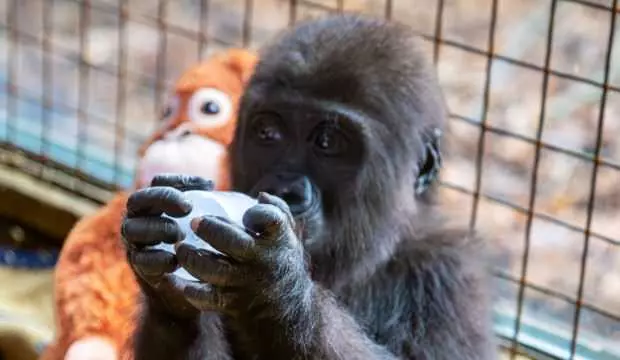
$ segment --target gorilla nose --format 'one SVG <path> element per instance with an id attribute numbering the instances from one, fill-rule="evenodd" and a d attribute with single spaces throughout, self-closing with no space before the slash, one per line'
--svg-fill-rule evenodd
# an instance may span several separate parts
<path id="1" fill-rule="evenodd" d="M 281 198 L 286 202 L 294 215 L 301 214 L 310 208 L 313 202 L 312 186 L 308 178 L 304 176 L 279 175 L 274 183 L 266 188 L 265 191 Z"/>

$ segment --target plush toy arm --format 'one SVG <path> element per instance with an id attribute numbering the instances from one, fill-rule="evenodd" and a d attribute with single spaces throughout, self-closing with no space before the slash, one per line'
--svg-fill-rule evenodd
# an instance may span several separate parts
<path id="1" fill-rule="evenodd" d="M 95 338 L 108 342 L 117 357 L 121 357 L 118 353 L 132 333 L 135 321 L 134 315 L 138 293 L 138 288 L 131 270 L 126 260 L 119 233 L 121 219 L 127 198 L 127 194 L 121 193 L 92 216 L 86 217 L 79 221 L 69 235 L 64 245 L 56 268 L 55 285 L 57 334 L 55 342 L 46 351 L 42 358 L 46 360 L 59 360 L 64 358 L 70 348 L 76 341 Z M 78 344 L 68 352 L 72 354 L 82 351 L 94 352 L 93 346 L 99 349 L 105 348 L 105 343 L 90 342 L 83 345 Z M 92 358 L 92 353 L 86 358 Z"/>

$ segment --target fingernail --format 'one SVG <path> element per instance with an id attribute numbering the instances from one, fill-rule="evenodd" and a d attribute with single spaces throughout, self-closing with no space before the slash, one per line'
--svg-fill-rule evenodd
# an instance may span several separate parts
<path id="1" fill-rule="evenodd" d="M 265 192 L 259 192 L 258 197 L 257 195 L 257 199 L 260 203 L 261 202 L 269 201 L 269 194 Z"/>
<path id="2" fill-rule="evenodd" d="M 196 232 L 200 224 L 201 220 L 200 216 L 195 218 L 193 218 L 190 223 L 190 228 L 191 226 L 192 231 Z"/>

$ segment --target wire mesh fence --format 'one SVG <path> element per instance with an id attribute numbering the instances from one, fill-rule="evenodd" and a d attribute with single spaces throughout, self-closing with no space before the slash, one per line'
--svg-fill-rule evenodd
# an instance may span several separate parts
<path id="1" fill-rule="evenodd" d="M 513 353 L 533 350 L 558 358 L 620 359 L 620 284 L 620 48 L 616 23 L 619 11 L 618 0 L 246 0 L 9 0 L 0 2 L 0 162 L 101 202 L 113 190 L 131 185 L 138 146 L 158 125 L 161 108 L 171 82 L 190 64 L 226 47 L 258 47 L 280 30 L 300 20 L 335 12 L 356 11 L 390 18 L 412 25 L 425 41 L 429 55 L 434 61 L 451 110 L 450 123 L 454 147 L 442 175 L 443 201 L 490 236 L 497 283 L 495 307 L 496 331 Z"/>

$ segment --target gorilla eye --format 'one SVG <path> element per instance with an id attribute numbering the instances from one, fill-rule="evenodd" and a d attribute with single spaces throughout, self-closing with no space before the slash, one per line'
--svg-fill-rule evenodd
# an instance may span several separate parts
<path id="1" fill-rule="evenodd" d="M 277 141 L 281 139 L 281 136 L 277 129 L 273 127 L 264 127 L 259 130 L 258 137 L 259 135 L 260 140 L 267 142 L 273 141 Z"/>
<path id="2" fill-rule="evenodd" d="M 253 127 L 253 132 L 260 143 L 267 144 L 271 144 L 282 140 L 283 135 L 275 120 L 266 116 L 262 116 L 257 118 L 254 122 Z"/>
<path id="3" fill-rule="evenodd" d="M 333 156 L 338 155 L 345 152 L 347 148 L 347 140 L 345 136 L 337 129 L 332 127 L 324 127 L 318 132 L 314 138 L 314 144 L 317 149 L 322 153 L 329 156 Z"/>
<path id="4" fill-rule="evenodd" d="M 325 133 L 320 134 L 317 139 L 316 145 L 323 150 L 327 150 L 331 147 L 332 143 L 331 135 L 327 133 L 323 132 Z"/>
<path id="5" fill-rule="evenodd" d="M 206 115 L 212 115 L 216 114 L 220 112 L 220 105 L 217 103 L 213 101 L 208 101 L 203 104 L 201 108 L 201 112 Z"/>

